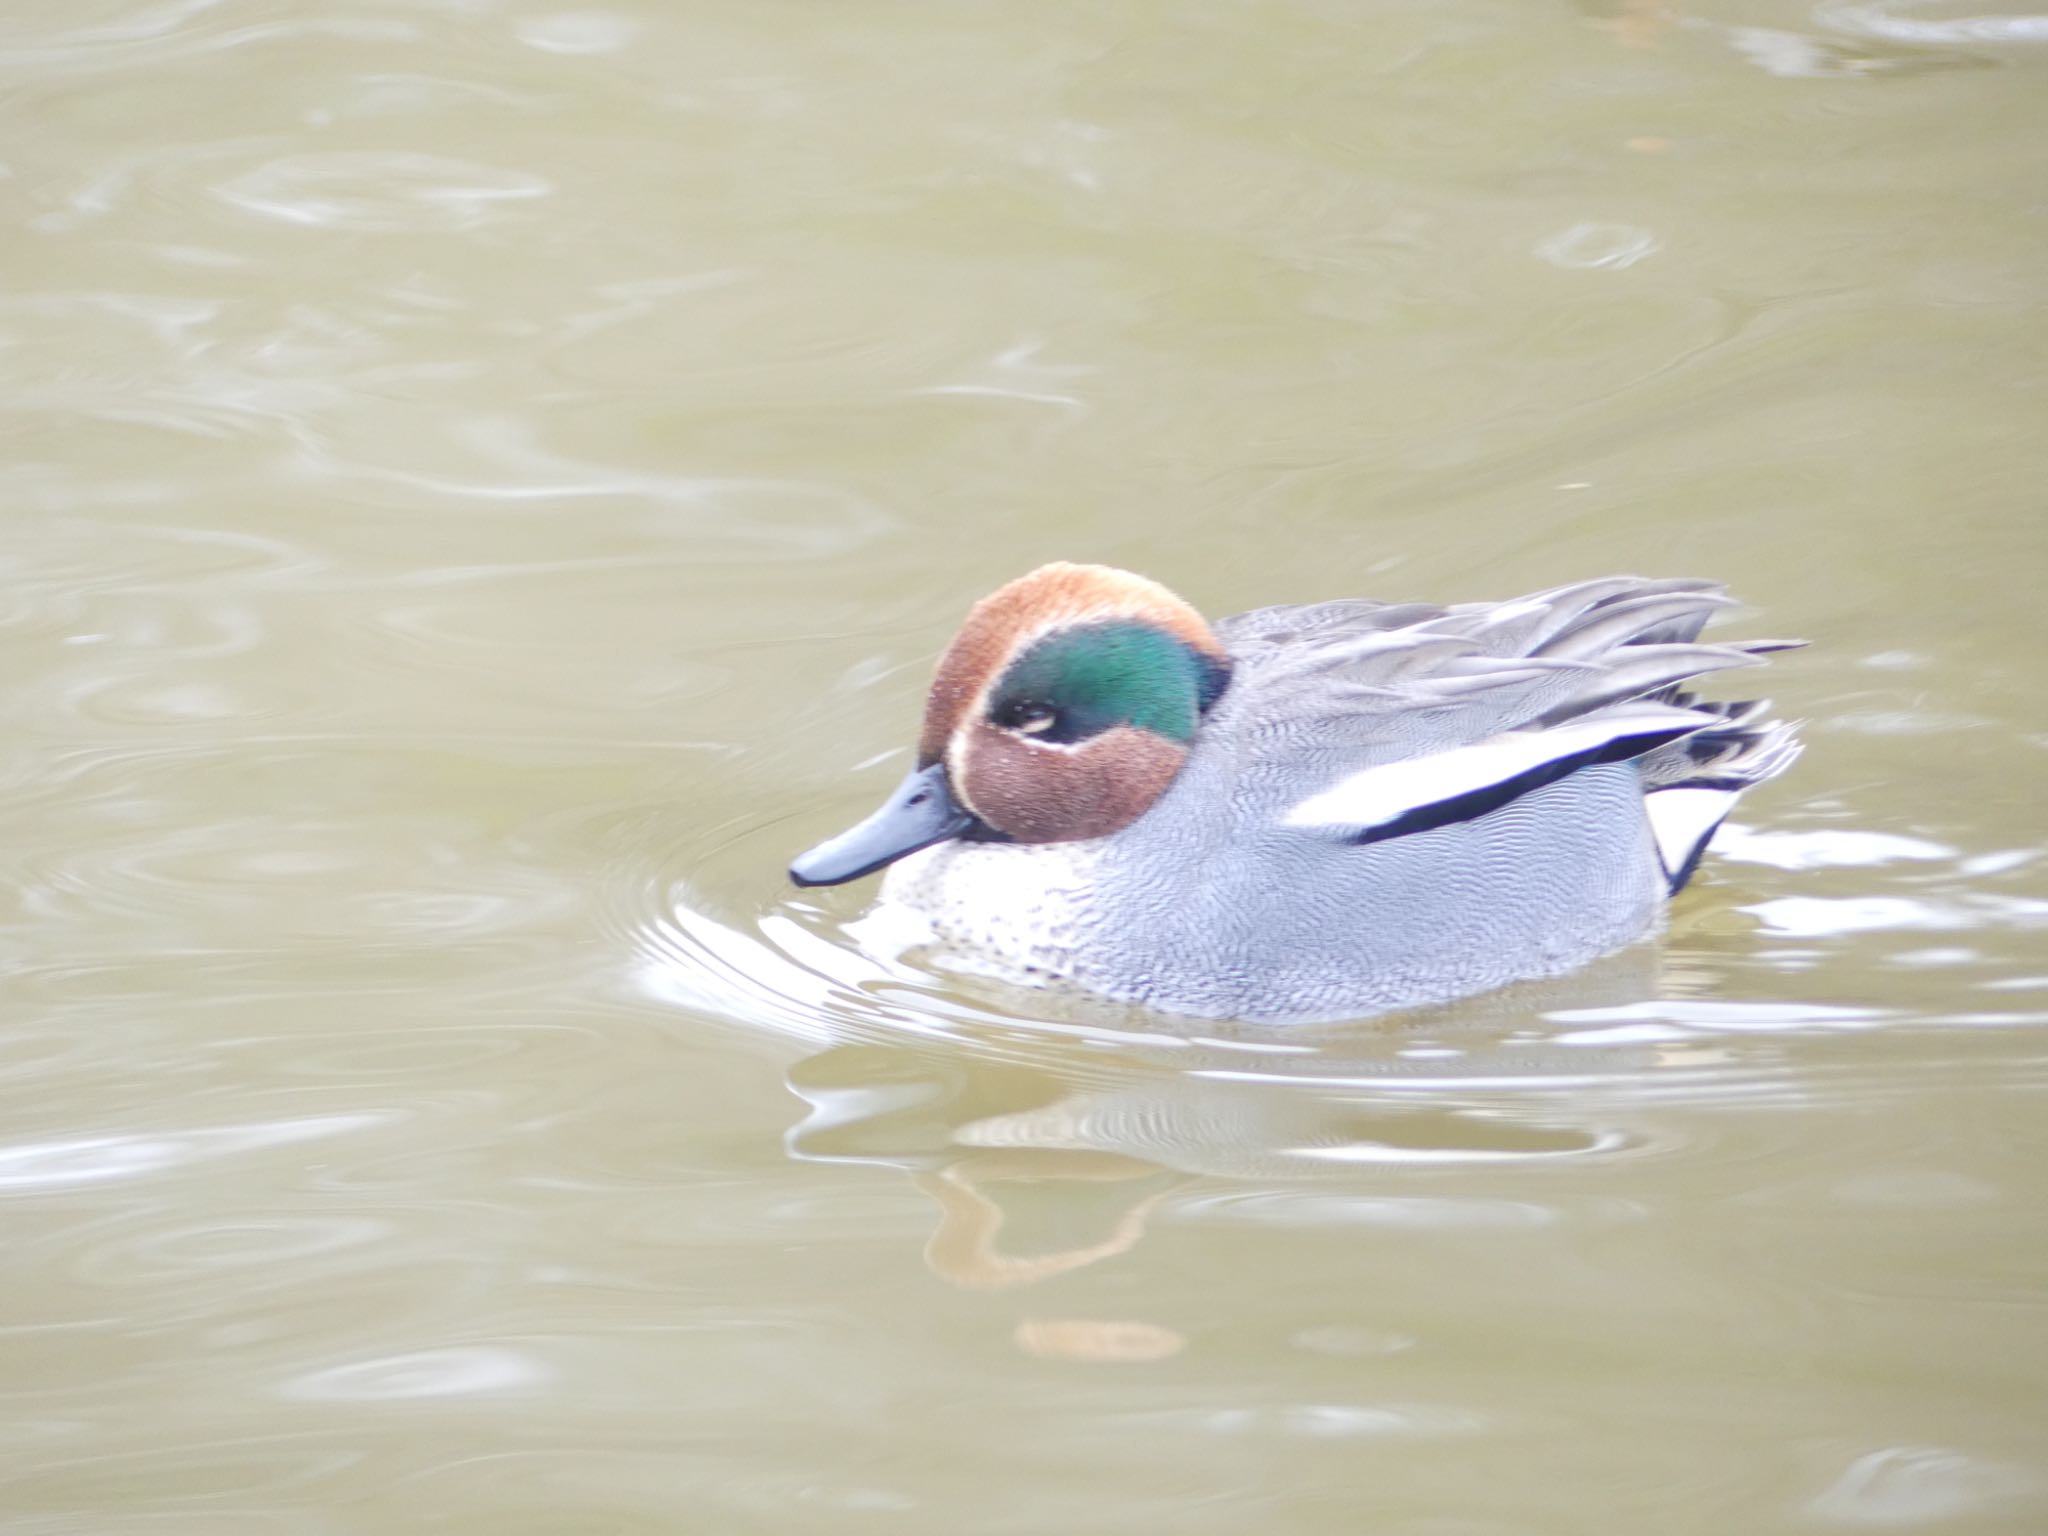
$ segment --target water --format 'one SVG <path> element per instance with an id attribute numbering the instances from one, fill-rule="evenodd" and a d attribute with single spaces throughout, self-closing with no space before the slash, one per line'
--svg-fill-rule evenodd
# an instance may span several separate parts
<path id="1" fill-rule="evenodd" d="M 2011 3 L 1694 3 L 609 5 L 165 2 L 14 6 L 0 23 L 0 405 L 5 407 L 0 843 L 10 901 L 0 1042 L 0 1528 L 17 1533 L 1287 1530 L 1473 1536 L 1613 1530 L 2034 1532 L 2048 1520 L 2048 1240 L 2041 1213 L 2048 1044 L 2042 581 L 2048 20 Z M 1210 612 L 1351 593 L 1465 600 L 1623 569 L 1723 577 L 1754 606 L 1745 630 L 1811 637 L 1769 680 L 1810 744 L 1794 775 L 1752 798 L 1664 942 L 1552 987 L 1387 1025 L 1181 1038 L 1139 1020 L 886 966 L 847 931 L 865 891 L 791 892 L 782 865 L 894 782 L 930 659 L 973 596 L 1051 557 L 1111 560 L 1166 580 Z"/>

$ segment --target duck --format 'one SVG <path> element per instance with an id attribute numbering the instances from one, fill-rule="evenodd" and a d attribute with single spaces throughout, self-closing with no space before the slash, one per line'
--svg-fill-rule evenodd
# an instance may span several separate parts
<path id="1" fill-rule="evenodd" d="M 1734 602 L 1716 581 L 1610 575 L 1502 601 L 1444 604 L 1348 599 L 1260 608 L 1214 622 L 1158 581 L 1108 566 L 1054 562 L 1012 581 L 975 604 L 936 664 L 911 771 L 871 816 L 795 858 L 788 873 L 798 887 L 840 885 L 886 869 L 879 904 L 911 916 L 941 949 L 1014 983 L 1067 989 L 1167 1014 L 1268 1024 L 1349 1019 L 1454 1001 L 1516 982 L 1562 975 L 1655 934 L 1739 795 L 1788 769 L 1801 750 L 1793 724 L 1769 718 L 1767 700 L 1703 701 L 1693 681 L 1798 646 L 1798 641 L 1702 642 L 1706 622 Z"/>

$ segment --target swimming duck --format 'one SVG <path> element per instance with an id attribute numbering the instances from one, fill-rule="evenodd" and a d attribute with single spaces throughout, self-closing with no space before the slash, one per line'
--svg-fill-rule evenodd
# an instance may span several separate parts
<path id="1" fill-rule="evenodd" d="M 937 665 L 912 771 L 871 817 L 795 859 L 790 874 L 799 886 L 838 884 L 890 866 L 881 898 L 920 917 L 938 943 L 1020 981 L 1051 981 L 1177 1014 L 1274 1022 L 1347 1017 L 1448 1000 L 1523 979 L 1559 974 L 1651 934 L 1739 794 L 1786 769 L 1801 750 L 1788 724 L 1764 719 L 1765 702 L 1704 703 L 1681 685 L 1798 642 L 1700 643 L 1704 622 L 1731 601 L 1714 582 L 1609 576 L 1502 602 L 1448 606 L 1351 600 L 1258 609 L 1213 624 L 1158 582 L 1105 566 L 1044 565 L 977 603 Z"/>

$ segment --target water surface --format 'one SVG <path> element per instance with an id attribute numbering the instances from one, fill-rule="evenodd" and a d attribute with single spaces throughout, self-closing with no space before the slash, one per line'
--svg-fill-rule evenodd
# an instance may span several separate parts
<path id="1" fill-rule="evenodd" d="M 1643 1530 L 2036 1532 L 2047 1521 L 2048 693 L 2042 682 L 2048 20 L 2014 3 L 1398 3 L 682 5 L 123 0 L 15 5 L 0 23 L 0 375 L 5 1008 L 0 1014 L 0 1526 L 27 1536 L 160 1532 L 1376 1532 L 1431 1536 Z M 1752 605 L 1745 630 L 1809 636 L 1768 684 L 1810 743 L 1793 775 L 1752 797 L 1659 944 L 1551 986 L 1392 1023 L 1202 1034 L 882 963 L 849 931 L 866 891 L 792 892 L 782 865 L 895 781 L 930 661 L 973 596 L 1046 558 L 1106 559 L 1164 579 L 1211 613 L 1347 594 L 1470 600 L 1618 570 L 1722 577 Z"/>

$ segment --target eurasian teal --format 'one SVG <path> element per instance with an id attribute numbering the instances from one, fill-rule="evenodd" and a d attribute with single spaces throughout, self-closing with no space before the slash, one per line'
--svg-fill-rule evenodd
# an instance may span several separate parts
<path id="1" fill-rule="evenodd" d="M 1275 1022 L 1352 1016 L 1441 1001 L 1570 969 L 1650 934 L 1740 793 L 1784 770 L 1801 750 L 1788 724 L 1764 719 L 1764 702 L 1703 703 L 1681 685 L 1796 642 L 1699 643 L 1703 623 L 1729 600 L 1715 583 L 1616 576 L 1502 602 L 1444 606 L 1352 600 L 1252 610 L 1214 625 L 1157 582 L 1106 567 L 1054 563 L 1010 583 L 976 605 L 937 667 L 913 770 L 873 816 L 794 861 L 798 885 L 839 884 L 890 865 L 882 901 L 918 913 L 940 943 L 1020 980 L 1054 981 L 1175 1013 Z"/>

